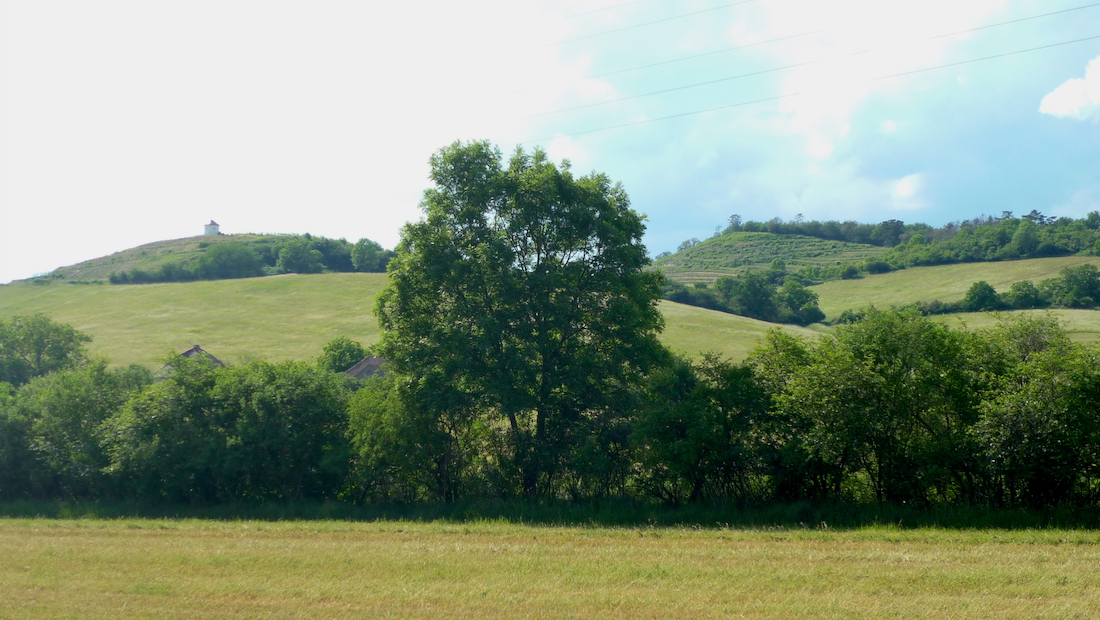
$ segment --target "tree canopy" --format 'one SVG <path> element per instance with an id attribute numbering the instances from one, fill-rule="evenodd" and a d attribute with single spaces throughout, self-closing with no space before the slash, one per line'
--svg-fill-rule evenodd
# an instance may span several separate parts
<path id="1" fill-rule="evenodd" d="M 390 269 L 390 285 L 379 297 L 377 312 L 384 331 L 382 353 L 396 370 L 415 378 L 420 404 L 430 411 L 502 429 L 504 434 L 494 437 L 502 474 L 527 495 L 547 488 L 569 473 L 587 436 L 614 416 L 617 392 L 664 352 L 655 336 L 664 324 L 656 306 L 661 294 L 661 275 L 641 269 L 649 262 L 642 242 L 643 218 L 631 209 L 625 191 L 600 173 L 575 178 L 566 163 L 557 167 L 540 149 L 528 154 L 518 149 L 505 168 L 500 152 L 487 142 L 455 143 L 431 157 L 433 187 L 424 193 L 424 220 L 406 225 Z"/>
<path id="2" fill-rule="evenodd" d="M 91 337 L 65 324 L 56 323 L 43 313 L 29 316 L 18 316 L 7 322 L 0 320 L 0 380 L 15 385 L 20 385 L 35 377 L 59 370 L 72 368 L 84 362 L 86 358 L 84 343 L 91 341 Z"/>

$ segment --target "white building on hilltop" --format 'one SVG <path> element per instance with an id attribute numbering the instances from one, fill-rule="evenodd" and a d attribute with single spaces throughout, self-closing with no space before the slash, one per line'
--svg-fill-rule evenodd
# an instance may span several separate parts
<path id="1" fill-rule="evenodd" d="M 204 231 L 204 235 L 216 235 L 220 234 L 219 225 L 215 221 L 211 220 L 205 227 Z"/>

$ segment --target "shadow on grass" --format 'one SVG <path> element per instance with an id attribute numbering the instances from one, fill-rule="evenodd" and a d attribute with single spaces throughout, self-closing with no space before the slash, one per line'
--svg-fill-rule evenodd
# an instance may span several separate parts
<path id="1" fill-rule="evenodd" d="M 977 508 L 946 506 L 922 509 L 885 505 L 795 503 L 755 507 L 709 504 L 698 504 L 676 507 L 635 500 L 618 499 L 586 502 L 542 501 L 475 501 L 450 504 L 362 505 L 334 502 L 192 505 L 151 504 L 134 502 L 94 502 L 26 501 L 0 503 L 0 518 L 97 519 L 143 518 L 278 521 L 308 521 L 312 520 L 453 522 L 494 521 L 546 526 L 637 527 L 686 527 L 753 529 L 852 529 L 873 526 L 908 528 L 930 527 L 952 529 L 1100 529 L 1100 511 L 1094 508 L 1058 508 L 1043 510 Z"/>

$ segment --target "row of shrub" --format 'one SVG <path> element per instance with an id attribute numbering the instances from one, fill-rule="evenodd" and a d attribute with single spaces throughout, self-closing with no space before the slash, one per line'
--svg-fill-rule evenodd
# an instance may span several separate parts
<path id="1" fill-rule="evenodd" d="M 739 315 L 770 322 L 806 325 L 824 320 L 825 316 L 818 306 L 818 296 L 804 286 L 803 276 L 787 272 L 785 262 L 776 258 L 768 270 L 747 271 L 737 275 L 719 277 L 713 287 L 703 283 L 696 283 L 690 286 L 669 279 L 665 281 L 663 297 L 671 301 Z"/>
<path id="2" fill-rule="evenodd" d="M 716 501 L 758 505 L 801 500 L 923 506 L 1097 506 L 1100 491 L 1100 353 L 1071 342 L 1053 318 L 1014 318 L 983 332 L 956 331 L 911 311 L 871 312 L 815 342 L 773 332 L 745 364 L 708 356 L 695 362 L 672 355 L 598 407 L 576 411 L 572 434 L 555 439 L 560 444 L 537 489 L 540 497 L 575 500 L 608 497 L 646 498 L 673 504 Z M 87 361 L 78 338 L 66 363 L 38 369 L 20 385 L 0 384 L 0 499 L 126 499 L 199 504 L 277 500 L 338 499 L 353 502 L 435 502 L 518 497 L 524 488 L 508 423 L 492 424 L 493 411 L 470 415 L 444 414 L 410 395 L 430 387 L 423 378 L 387 374 L 360 384 L 334 370 L 361 352 L 335 342 L 317 362 L 252 363 L 224 369 L 201 359 L 172 358 L 156 377 L 143 367 L 110 369 L 104 361 Z"/>

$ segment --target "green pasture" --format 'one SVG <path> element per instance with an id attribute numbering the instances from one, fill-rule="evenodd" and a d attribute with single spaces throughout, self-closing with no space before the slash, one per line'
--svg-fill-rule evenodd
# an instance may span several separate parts
<path id="1" fill-rule="evenodd" d="M 971 263 L 912 268 L 850 280 L 838 280 L 811 287 L 819 296 L 819 305 L 831 321 L 848 309 L 856 310 L 870 306 L 885 309 L 921 301 L 928 302 L 936 300 L 947 302 L 960 300 L 973 283 L 983 280 L 989 283 L 999 292 L 1006 292 L 1014 282 L 1030 280 L 1037 284 L 1042 280 L 1058 276 L 1063 267 L 1088 263 L 1100 265 L 1100 257 L 1086 256 L 1071 256 L 1011 261 Z"/>
<path id="2" fill-rule="evenodd" d="M 385 274 L 338 273 L 318 275 L 283 275 L 249 279 L 139 285 L 74 285 L 56 282 L 43 286 L 20 283 L 0 287 L 0 318 L 44 312 L 57 321 L 67 323 L 94 337 L 88 348 L 117 365 L 136 363 L 156 368 L 166 353 L 183 351 L 196 344 L 228 363 L 242 363 L 253 359 L 278 360 L 315 358 L 327 341 L 342 335 L 369 346 L 379 340 L 379 330 L 372 312 L 375 298 L 386 282 Z"/>
<path id="3" fill-rule="evenodd" d="M 365 523 L 330 521 L 281 522 L 164 520 L 93 520 L 0 519 L 0 618 L 580 618 L 747 618 L 768 619 L 955 618 L 1096 618 L 1100 613 L 1100 532 L 1055 530 L 960 530 L 872 527 L 841 531 L 825 529 L 625 528 L 527 526 L 500 522 L 453 523 L 384 521 Z"/>
<path id="4" fill-rule="evenodd" d="M 741 361 L 758 346 L 762 337 L 770 330 L 777 328 L 788 333 L 809 337 L 819 336 L 817 331 L 792 325 L 780 325 L 663 300 L 659 307 L 667 323 L 661 339 L 664 344 L 675 351 L 692 356 L 708 352 L 712 352 Z"/>
<path id="5" fill-rule="evenodd" d="M 379 330 L 373 311 L 376 296 L 386 283 L 386 274 L 336 273 L 316 275 L 284 275 L 250 279 L 138 285 L 78 285 L 55 281 L 47 285 L 16 283 L 0 287 L 0 318 L 44 312 L 57 321 L 68 323 L 92 336 L 91 352 L 107 357 L 115 365 L 138 363 L 155 369 L 166 353 L 183 351 L 196 344 L 228 363 L 240 363 L 255 359 L 276 360 L 316 358 L 327 341 L 343 335 L 369 346 L 379 341 Z M 664 301 L 659 306 L 667 321 L 662 341 L 675 350 L 692 356 L 711 351 L 741 360 L 757 345 L 760 336 L 775 325 L 732 315 Z M 786 325 L 781 329 L 809 336 L 813 331 Z"/>

